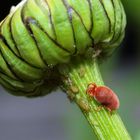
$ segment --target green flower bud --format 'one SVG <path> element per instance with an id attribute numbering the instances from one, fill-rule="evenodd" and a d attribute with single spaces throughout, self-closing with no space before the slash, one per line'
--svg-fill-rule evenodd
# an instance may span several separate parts
<path id="1" fill-rule="evenodd" d="M 77 1 L 69 0 L 24 0 L 10 11 L 9 15 L 1 22 L 0 27 L 0 83 L 9 91 L 15 95 L 23 95 L 28 97 L 35 96 L 40 96 L 50 92 L 58 83 L 56 79 L 59 79 L 59 76 L 54 76 L 55 71 L 58 64 L 65 63 L 69 62 L 69 61 L 73 55 L 84 55 L 90 47 L 91 48 L 101 51 L 101 55 L 103 54 L 110 55 L 115 48 L 120 44 L 124 36 L 124 31 L 126 23 L 126 19 L 123 7 L 120 0 L 75 0 Z"/>

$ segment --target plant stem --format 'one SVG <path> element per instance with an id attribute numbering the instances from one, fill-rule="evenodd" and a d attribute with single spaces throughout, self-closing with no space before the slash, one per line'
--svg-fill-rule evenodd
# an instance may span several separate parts
<path id="1" fill-rule="evenodd" d="M 82 112 L 85 116 L 96 135 L 99 140 L 129 140 L 131 139 L 121 119 L 116 111 L 112 114 L 108 113 L 110 112 L 104 109 L 104 108 L 99 111 L 95 110 L 97 109 L 99 105 L 95 100 L 90 98 L 86 93 L 86 91 L 88 84 L 96 82 L 95 83 L 98 85 L 104 85 L 104 83 L 100 74 L 99 67 L 98 69 L 97 61 L 92 59 L 88 59 L 80 57 L 75 57 L 70 63 L 65 65 L 60 65 L 59 70 L 62 75 L 63 85 L 62 87 L 63 89 L 73 101 L 75 101 L 80 108 Z"/>

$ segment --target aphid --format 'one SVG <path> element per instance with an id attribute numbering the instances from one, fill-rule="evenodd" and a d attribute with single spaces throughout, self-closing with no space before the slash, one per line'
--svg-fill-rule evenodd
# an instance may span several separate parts
<path id="1" fill-rule="evenodd" d="M 79 92 L 79 91 L 78 87 L 77 87 L 73 85 L 71 85 L 70 88 L 71 91 L 75 94 Z"/>
<path id="2" fill-rule="evenodd" d="M 85 68 L 81 67 L 79 71 L 79 76 L 82 77 L 85 75 Z"/>
<path id="3" fill-rule="evenodd" d="M 77 101 L 77 102 L 80 107 L 83 111 L 88 112 L 90 111 L 90 107 L 87 101 L 83 98 L 82 98 Z"/>
<path id="4" fill-rule="evenodd" d="M 102 104 L 100 105 L 102 105 L 108 110 L 111 112 L 114 110 L 118 109 L 120 104 L 119 101 L 119 100 L 116 94 L 109 88 L 105 86 L 98 86 L 94 83 L 93 83 L 89 84 L 89 85 L 87 89 L 87 94 L 88 94 L 92 97 L 98 102 Z"/>
<path id="5" fill-rule="evenodd" d="M 72 93 L 71 90 L 67 90 L 67 96 L 71 103 L 73 100 L 74 102 L 75 96 L 76 95 Z"/>
<path id="6" fill-rule="evenodd" d="M 67 76 L 61 75 L 62 80 L 65 81 L 67 87 L 68 86 L 72 86 L 72 82 L 70 78 Z"/>

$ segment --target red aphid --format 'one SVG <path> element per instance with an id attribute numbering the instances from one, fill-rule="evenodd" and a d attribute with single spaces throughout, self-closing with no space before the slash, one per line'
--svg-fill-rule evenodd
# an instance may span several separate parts
<path id="1" fill-rule="evenodd" d="M 107 109 L 110 111 L 112 111 L 118 109 L 120 104 L 119 101 L 119 100 L 116 94 L 109 88 L 105 86 L 98 86 L 94 83 L 93 83 L 89 84 L 89 85 L 87 89 L 87 95 L 88 93 L 91 97 L 95 97 L 93 98 L 98 102 L 102 104 L 100 105 L 102 105 Z"/>

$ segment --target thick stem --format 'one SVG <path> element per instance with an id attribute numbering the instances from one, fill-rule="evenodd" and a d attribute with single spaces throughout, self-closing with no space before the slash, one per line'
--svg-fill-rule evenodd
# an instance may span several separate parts
<path id="1" fill-rule="evenodd" d="M 104 83 L 101 77 L 97 63 L 97 61 L 92 59 L 87 59 L 78 57 L 73 59 L 70 63 L 65 65 L 61 65 L 59 68 L 60 73 L 63 75 L 62 78 L 64 84 L 62 87 L 63 89 L 73 101 L 75 101 L 85 116 L 96 135 L 99 140 L 129 140 L 131 139 L 124 125 L 117 112 L 117 111 L 112 114 L 110 114 L 107 110 L 103 109 L 99 110 L 101 111 L 96 111 L 99 105 L 95 100 L 90 98 L 86 93 L 86 90 L 89 83 L 93 83 L 94 82 L 98 85 L 104 85 Z"/>

